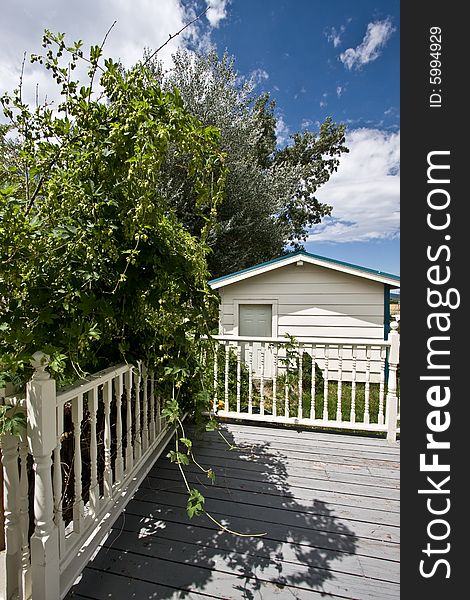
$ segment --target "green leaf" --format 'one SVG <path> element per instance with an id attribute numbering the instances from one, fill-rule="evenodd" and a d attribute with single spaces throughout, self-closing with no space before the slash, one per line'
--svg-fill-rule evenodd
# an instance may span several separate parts
<path id="1" fill-rule="evenodd" d="M 208 432 L 214 431 L 218 429 L 218 423 L 215 419 L 211 419 L 206 424 L 205 430 Z"/>
<path id="2" fill-rule="evenodd" d="M 6 433 L 16 436 L 20 435 L 24 432 L 27 423 L 26 419 L 26 415 L 23 409 L 16 406 L 0 405 L 0 435 Z"/>
<path id="3" fill-rule="evenodd" d="M 205 511 L 204 507 L 205 499 L 202 495 L 198 490 L 194 488 L 190 490 L 186 508 L 189 518 L 203 514 Z"/>
<path id="4" fill-rule="evenodd" d="M 180 438 L 180 442 L 184 444 L 188 449 L 189 450 L 193 449 L 192 448 L 192 442 L 190 439 L 186 438 Z"/>

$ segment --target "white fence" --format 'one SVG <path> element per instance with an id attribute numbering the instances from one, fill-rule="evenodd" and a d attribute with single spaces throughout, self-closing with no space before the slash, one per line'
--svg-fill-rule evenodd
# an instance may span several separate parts
<path id="1" fill-rule="evenodd" d="M 285 338 L 254 338 L 237 336 L 214 336 L 218 343 L 211 359 L 214 373 L 213 396 L 213 412 L 222 417 L 264 422 L 317 426 L 339 429 L 386 432 L 388 440 L 394 441 L 399 430 L 399 400 L 397 392 L 397 370 L 399 363 L 399 336 L 397 323 L 393 321 L 388 340 L 319 339 L 305 338 L 290 345 Z"/>
<path id="2" fill-rule="evenodd" d="M 144 366 L 121 365 L 98 373 L 68 389 L 56 391 L 56 384 L 46 371 L 48 357 L 42 353 L 35 353 L 34 374 L 28 385 L 25 400 L 3 399 L 5 403 L 19 403 L 27 413 L 27 429 L 21 439 L 7 434 L 0 438 L 4 472 L 4 503 L 6 544 L 4 574 L 7 600 L 61 600 L 65 595 L 168 442 L 173 433 L 161 416 L 161 402 L 155 392 L 152 374 L 147 372 Z M 34 518 L 30 513 L 28 505 L 28 485 L 34 485 Z M 33 463 L 34 477 L 28 484 L 28 460 Z M 28 534 L 34 525 L 33 535 Z"/>

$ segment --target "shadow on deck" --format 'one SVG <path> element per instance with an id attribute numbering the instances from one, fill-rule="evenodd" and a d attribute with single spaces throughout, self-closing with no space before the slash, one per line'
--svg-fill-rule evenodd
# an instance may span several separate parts
<path id="1" fill-rule="evenodd" d="M 182 598 L 257 599 L 313 599 L 325 596 L 354 599 L 399 598 L 399 532 L 398 445 L 371 438 L 238 425 L 224 425 L 221 430 L 229 442 L 237 447 L 231 450 L 217 432 L 205 433 L 195 440 L 195 456 L 203 465 L 214 468 L 217 476 L 214 486 L 196 467 L 186 467 L 188 482 L 204 494 L 208 511 L 226 526 L 244 534 L 267 533 L 261 537 L 242 537 L 223 532 L 206 517 L 187 518 L 185 509 L 187 497 L 178 469 L 164 458 L 158 460 L 94 557 L 68 595 L 67 599 L 125 600 L 133 598 L 162 600 Z"/>

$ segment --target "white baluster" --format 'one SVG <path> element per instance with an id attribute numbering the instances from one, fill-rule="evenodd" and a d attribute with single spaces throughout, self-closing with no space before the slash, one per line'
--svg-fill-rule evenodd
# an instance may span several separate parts
<path id="1" fill-rule="evenodd" d="M 103 385 L 104 417 L 104 471 L 103 475 L 104 485 L 104 498 L 111 498 L 112 494 L 112 474 L 111 451 L 111 425 L 110 414 L 111 392 L 111 381 L 106 381 Z"/>
<path id="2" fill-rule="evenodd" d="M 353 344 L 352 349 L 352 372 L 351 395 L 351 402 L 350 419 L 351 423 L 355 423 L 356 419 L 355 411 L 356 393 L 357 364 L 357 346 Z"/>
<path id="3" fill-rule="evenodd" d="M 20 484 L 18 468 L 18 452 L 19 438 L 10 434 L 3 434 L 0 438 L 0 443 L 4 473 L 4 524 L 6 548 L 6 588 L 7 598 L 18 598 L 21 591 L 22 553 L 21 544 L 22 540 L 21 535 L 20 508 L 18 501 L 20 493 Z"/>
<path id="4" fill-rule="evenodd" d="M 141 457 L 142 451 L 141 426 L 141 404 L 140 400 L 141 390 L 142 375 L 141 371 L 143 363 L 139 362 L 137 370 L 137 374 L 135 392 L 135 427 L 134 450 L 134 459 L 136 464 Z"/>
<path id="5" fill-rule="evenodd" d="M 339 344 L 338 347 L 338 371 L 337 394 L 337 405 L 336 420 L 341 423 L 342 419 L 342 373 L 343 351 L 343 345 Z"/>
<path id="6" fill-rule="evenodd" d="M 31 576 L 30 559 L 28 535 L 29 531 L 29 525 L 28 476 L 27 468 L 28 450 L 28 442 L 26 432 L 21 435 L 19 446 L 20 468 L 21 470 L 19 484 L 19 506 L 21 533 L 21 565 L 21 587 L 22 593 L 20 597 L 24 600 L 31 598 Z"/>
<path id="7" fill-rule="evenodd" d="M 324 356 L 324 393 L 323 416 L 324 421 L 328 420 L 328 392 L 329 382 L 328 378 L 329 358 L 329 345 L 325 343 Z"/>
<path id="8" fill-rule="evenodd" d="M 286 365 L 285 370 L 284 401 L 284 417 L 290 417 L 289 393 L 289 381 L 288 383 L 289 375 L 289 356 L 286 350 L 286 354 L 285 365 Z"/>
<path id="9" fill-rule="evenodd" d="M 371 349 L 370 345 L 366 345 L 366 362 L 365 385 L 365 394 L 364 417 L 364 424 L 369 424 L 370 420 L 369 408 L 370 400 L 370 378 L 371 356 Z"/>
<path id="10" fill-rule="evenodd" d="M 147 369 L 144 364 L 142 369 L 143 375 L 143 403 L 142 408 L 143 418 L 142 441 L 142 450 L 144 454 L 148 448 L 149 444 L 148 412 L 148 374 Z"/>
<path id="11" fill-rule="evenodd" d="M 312 350 L 311 357 L 312 355 L 311 374 L 311 394 L 310 415 L 310 419 L 315 419 L 315 406 L 316 384 L 316 364 L 315 366 L 316 358 L 316 346 L 314 343 L 312 346 Z"/>
<path id="12" fill-rule="evenodd" d="M 73 525 L 73 531 L 77 533 L 81 533 L 83 526 L 84 508 L 84 504 L 82 496 L 82 467 L 81 444 L 81 425 L 83 418 L 83 394 L 80 394 L 72 400 L 72 418 L 74 433 L 74 456 L 73 461 L 74 483 Z"/>
<path id="13" fill-rule="evenodd" d="M 122 404 L 123 386 L 122 375 L 119 375 L 114 381 L 114 388 L 116 396 L 116 447 L 115 472 L 116 482 L 121 482 L 123 477 L 124 468 L 123 453 L 123 442 L 122 419 Z"/>
<path id="14" fill-rule="evenodd" d="M 93 519 L 97 516 L 99 509 L 99 487 L 98 480 L 97 457 L 97 436 L 96 431 L 98 403 L 98 390 L 95 386 L 88 394 L 88 408 L 90 415 L 90 457 L 91 469 L 89 495 L 90 507 L 90 512 Z"/>
<path id="15" fill-rule="evenodd" d="M 265 402 L 264 395 L 264 384 L 265 362 L 265 356 L 266 348 L 263 342 L 260 349 L 260 414 L 264 416 L 265 410 L 265 405 L 264 407 Z"/>
<path id="16" fill-rule="evenodd" d="M 63 420 L 63 406 L 57 408 L 56 412 L 57 426 L 57 443 L 53 451 L 53 487 L 54 509 L 54 520 L 58 529 L 59 543 L 61 554 L 65 548 L 65 523 L 63 517 L 63 476 L 61 458 L 61 453 L 62 437 L 64 429 Z"/>
<path id="17" fill-rule="evenodd" d="M 237 413 L 241 413 L 241 346 L 237 345 L 237 360 L 236 383 L 236 409 Z"/>
<path id="18" fill-rule="evenodd" d="M 386 355 L 385 348 L 381 347 L 380 350 L 380 374 L 379 397 L 378 422 L 379 426 L 384 424 L 384 394 L 385 372 L 385 365 Z"/>
<path id="19" fill-rule="evenodd" d="M 153 370 L 150 374 L 150 412 L 151 416 L 150 421 L 150 431 L 149 429 L 150 437 L 150 443 L 154 442 L 156 436 L 155 417 L 155 401 L 154 378 L 154 373 Z"/>
<path id="20" fill-rule="evenodd" d="M 218 409 L 218 403 L 217 405 L 218 395 L 218 353 L 219 345 L 216 341 L 214 352 L 214 385 L 213 408 L 213 412 L 216 413 Z"/>
<path id="21" fill-rule="evenodd" d="M 298 418 L 302 420 L 303 414 L 302 398 L 303 394 L 303 348 L 299 345 L 298 368 Z"/>
<path id="22" fill-rule="evenodd" d="M 229 412 L 229 370 L 230 348 L 228 341 L 225 346 L 225 358 L 224 381 L 224 410 Z"/>
<path id="23" fill-rule="evenodd" d="M 252 377 L 253 363 L 253 347 L 254 346 L 250 345 L 248 351 L 248 371 L 249 369 L 248 378 L 249 378 L 248 383 L 248 413 L 252 415 L 253 407 L 253 389 L 252 391 L 253 385 Z"/>
<path id="24" fill-rule="evenodd" d="M 125 458 L 126 456 L 125 465 L 126 473 L 129 473 L 133 466 L 133 453 L 132 430 L 132 406 L 131 402 L 132 396 L 133 374 L 133 367 L 129 365 L 129 369 L 125 374 L 126 400 L 126 445 Z"/>
<path id="25" fill-rule="evenodd" d="M 160 394 L 157 394 L 155 398 L 156 400 L 156 428 L 157 436 L 161 433 L 162 429 L 162 423 L 161 410 L 162 408 L 161 403 L 161 399 Z"/>
<path id="26" fill-rule="evenodd" d="M 272 397 L 273 395 L 272 404 L 272 413 L 273 417 L 277 417 L 277 388 L 278 366 L 278 347 L 276 342 L 273 347 L 273 368 L 272 391 Z"/>

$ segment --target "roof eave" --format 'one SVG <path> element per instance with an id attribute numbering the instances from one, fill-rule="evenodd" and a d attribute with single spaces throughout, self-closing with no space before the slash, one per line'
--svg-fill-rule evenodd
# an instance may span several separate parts
<path id="1" fill-rule="evenodd" d="M 257 266 L 252 267 L 239 272 L 210 281 L 209 285 L 215 290 L 238 282 L 273 270 L 294 263 L 302 256 L 302 259 L 311 264 L 331 269 L 388 285 L 394 288 L 400 288 L 400 279 L 386 274 L 377 273 L 357 267 L 345 265 L 338 261 L 333 261 L 314 256 L 304 252 L 297 252 Z"/>

